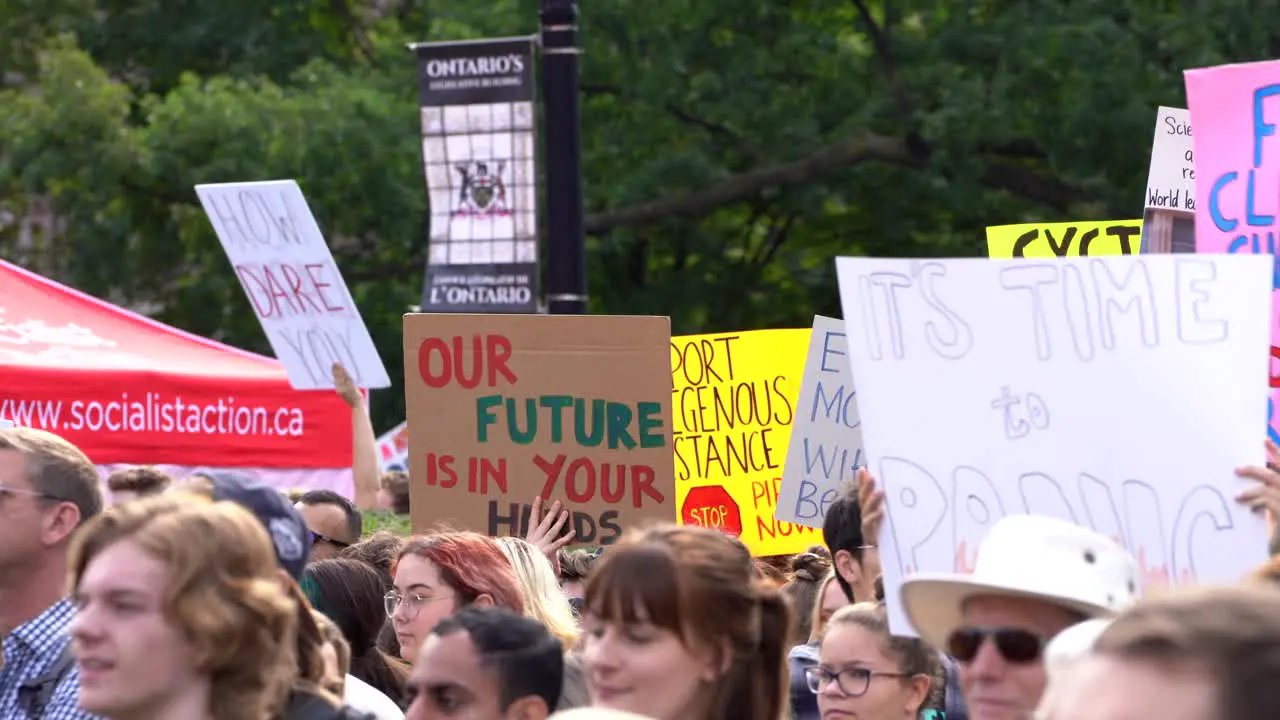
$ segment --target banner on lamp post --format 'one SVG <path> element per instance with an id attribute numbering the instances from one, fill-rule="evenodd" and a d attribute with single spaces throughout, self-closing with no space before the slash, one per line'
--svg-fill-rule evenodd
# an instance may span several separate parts
<path id="1" fill-rule="evenodd" d="M 423 312 L 488 313 L 534 313 L 539 305 L 534 60 L 535 37 L 525 37 L 411 45 L 418 62 L 424 175 L 430 203 L 428 251 L 422 307 Z"/>

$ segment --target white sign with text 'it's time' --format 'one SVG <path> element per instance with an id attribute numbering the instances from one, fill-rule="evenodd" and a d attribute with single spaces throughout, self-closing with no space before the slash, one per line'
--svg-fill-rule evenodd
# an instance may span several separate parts
<path id="1" fill-rule="evenodd" d="M 1011 513 L 1055 516 L 1093 529 L 1124 544 L 1138 561 L 1145 588 L 1234 581 L 1267 558 L 1264 521 L 1232 500 L 1241 489 L 1234 468 L 1264 463 L 1269 352 L 1272 257 L 1248 255 L 1148 255 L 1014 260 L 906 260 L 838 258 L 837 265 L 852 378 L 856 378 L 867 464 L 886 494 L 887 519 L 878 542 L 894 632 L 912 631 L 896 600 L 902 579 L 916 572 L 970 572 L 985 534 L 998 519 Z"/>
<path id="2" fill-rule="evenodd" d="M 297 390 L 334 389 L 331 371 L 334 362 L 343 364 L 360 388 L 386 388 L 392 383 L 304 196 L 295 180 L 197 185 L 195 189 L 277 356 L 286 368 L 291 385 Z"/>

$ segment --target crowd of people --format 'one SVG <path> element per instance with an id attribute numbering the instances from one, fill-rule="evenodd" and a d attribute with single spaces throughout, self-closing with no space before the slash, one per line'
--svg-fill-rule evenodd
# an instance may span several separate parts
<path id="1" fill-rule="evenodd" d="M 670 524 L 628 529 L 619 543 L 603 548 L 572 548 L 563 505 L 536 500 L 528 536 L 496 538 L 448 527 L 407 537 L 365 530 L 361 503 L 329 490 L 289 495 L 235 473 L 210 471 L 177 481 L 149 467 L 117 471 L 104 486 L 91 459 L 64 438 L 31 428 L 0 429 L 0 719 L 233 720 L 646 718 L 650 720 L 1125 720 L 1138 717 L 1241 720 L 1280 710 L 1280 614 L 1280 560 L 1233 587 L 1180 589 L 1142 597 L 1138 567 L 1130 553 L 1107 537 L 1051 517 L 1011 516 L 997 522 L 983 542 L 972 574 L 909 576 L 892 602 L 908 617 L 916 635 L 892 632 L 876 543 L 885 514 L 884 498 L 868 471 L 827 509 L 822 545 L 788 558 L 753 558 L 740 540 L 712 529 Z M 1280 449 L 1268 446 L 1273 465 L 1243 469 L 1241 502 L 1272 516 L 1280 507 Z M 403 476 L 358 491 L 363 507 L 398 507 Z"/>

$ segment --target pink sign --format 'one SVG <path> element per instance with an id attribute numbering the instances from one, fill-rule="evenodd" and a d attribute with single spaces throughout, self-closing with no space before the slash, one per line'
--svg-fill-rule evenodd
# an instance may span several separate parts
<path id="1" fill-rule="evenodd" d="M 1196 184 L 1196 250 L 1203 253 L 1277 253 L 1277 218 L 1280 214 L 1280 70 L 1280 60 L 1189 70 L 1184 73 L 1188 103 L 1194 129 L 1194 168 Z M 1280 390 L 1280 292 L 1272 292 L 1271 401 L 1269 405 L 1269 436 L 1280 444 L 1280 418 L 1276 411 Z M 1273 272 L 1273 288 L 1280 291 L 1280 262 Z"/>

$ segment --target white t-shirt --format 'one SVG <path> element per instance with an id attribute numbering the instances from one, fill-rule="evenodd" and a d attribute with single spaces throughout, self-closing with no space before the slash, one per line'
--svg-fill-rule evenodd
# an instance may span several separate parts
<path id="1" fill-rule="evenodd" d="M 350 675 L 346 675 L 343 702 L 348 706 L 360 712 L 371 714 L 379 720 L 404 720 L 404 714 L 390 698 L 366 683 Z"/>

